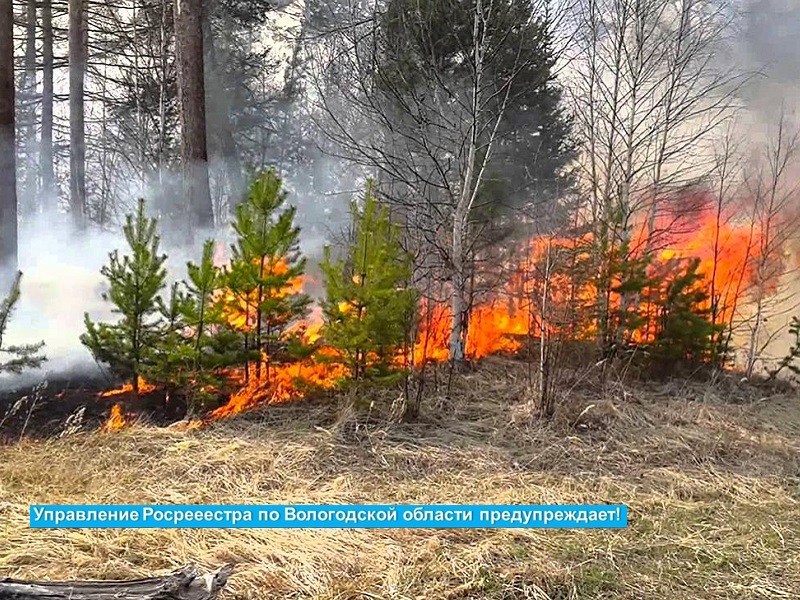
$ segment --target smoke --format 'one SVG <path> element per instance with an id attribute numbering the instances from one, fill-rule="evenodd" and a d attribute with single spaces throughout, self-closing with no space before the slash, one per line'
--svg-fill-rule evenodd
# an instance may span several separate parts
<path id="1" fill-rule="evenodd" d="M 748 105 L 765 117 L 774 119 L 776 109 L 782 106 L 789 112 L 795 112 L 800 106 L 800 57 L 800 45 L 796 44 L 800 32 L 800 4 L 795 0 L 743 0 L 742 33 L 739 51 L 743 64 L 758 70 L 761 75 L 752 81 L 747 90 Z"/>
<path id="2" fill-rule="evenodd" d="M 760 82 L 767 82 L 767 94 L 761 95 L 764 99 L 797 101 L 796 96 L 786 95 L 769 98 L 770 95 L 779 89 L 786 91 L 796 90 L 800 84 L 800 48 L 797 44 L 797 37 L 800 32 L 800 5 L 794 0 L 748 0 L 744 2 L 742 48 L 743 57 L 751 64 L 760 68 L 764 76 Z"/>
<path id="3" fill-rule="evenodd" d="M 77 233 L 68 214 L 45 213 L 32 216 L 21 225 L 19 235 L 19 267 L 22 272 L 21 294 L 3 340 L 3 347 L 45 341 L 43 352 L 48 359 L 41 369 L 26 371 L 22 376 L 5 373 L 0 375 L 0 388 L 29 385 L 45 378 L 76 373 L 87 374 L 102 373 L 91 354 L 80 342 L 80 335 L 85 331 L 84 314 L 88 313 L 94 321 L 116 321 L 111 304 L 103 300 L 102 295 L 108 286 L 100 271 L 112 251 L 128 252 L 128 245 L 120 226 L 107 231 L 92 227 Z M 351 195 L 325 191 L 333 182 L 296 174 L 285 179 L 288 195 L 286 206 L 297 206 L 296 223 L 301 229 L 300 250 L 308 260 L 309 284 L 307 292 L 318 297 L 322 290 L 317 266 L 324 246 L 344 225 L 348 217 L 347 204 Z M 174 218 L 159 222 L 159 231 L 165 241 L 161 250 L 167 254 L 168 283 L 185 279 L 187 261 L 199 262 L 202 240 L 213 239 L 227 248 L 235 241 L 231 226 L 197 233 L 194 248 L 177 243 L 181 236 Z M 308 167 L 318 174 L 343 173 L 331 160 L 321 157 Z M 132 185 L 130 200 L 124 203 L 124 210 L 133 211 L 136 196 L 157 193 L 152 189 L 144 191 Z M 152 203 L 146 203 L 146 211 L 152 216 L 163 216 Z M 8 288 L 0 290 L 0 296 L 5 297 Z M 11 276 L 2 279 L 10 282 Z"/>
<path id="4" fill-rule="evenodd" d="M 99 272 L 111 249 L 121 245 L 121 236 L 93 230 L 84 236 L 76 236 L 67 215 L 38 215 L 20 227 L 19 236 L 19 265 L 22 272 L 21 295 L 12 315 L 3 342 L 3 346 L 34 343 L 44 341 L 46 345 L 42 352 L 49 358 L 41 370 L 27 372 L 23 377 L 2 373 L 0 384 L 25 384 L 49 374 L 66 374 L 75 370 L 95 370 L 96 366 L 88 352 L 78 341 L 83 330 L 84 311 L 103 318 L 112 318 L 110 308 L 102 300 L 103 280 Z M 7 288 L 0 293 L 5 296 Z"/>
<path id="5" fill-rule="evenodd" d="M 73 373 L 90 374 L 102 372 L 90 353 L 80 342 L 80 335 L 85 332 L 84 316 L 87 312 L 94 321 L 116 321 L 118 316 L 113 313 L 111 304 L 102 299 L 102 293 L 108 289 L 100 268 L 107 263 L 111 252 L 118 249 L 124 255 L 129 249 L 120 226 L 114 232 L 91 228 L 78 234 L 67 214 L 37 214 L 21 225 L 19 235 L 19 267 L 22 272 L 21 295 L 10 320 L 3 342 L 4 347 L 44 341 L 45 345 L 42 352 L 48 359 L 40 369 L 27 371 L 21 376 L 5 373 L 0 375 L 0 386 L 25 385 L 48 377 L 67 375 Z M 169 282 L 184 278 L 186 261 L 199 259 L 199 253 L 174 248 L 169 250 L 168 277 Z"/>

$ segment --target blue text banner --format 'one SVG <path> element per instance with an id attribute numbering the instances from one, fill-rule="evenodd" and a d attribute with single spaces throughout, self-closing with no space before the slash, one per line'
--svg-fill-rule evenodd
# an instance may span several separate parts
<path id="1" fill-rule="evenodd" d="M 30 528 L 431 528 L 435 529 L 472 528 L 627 528 L 627 507 L 623 505 L 255 505 L 30 505 Z"/>

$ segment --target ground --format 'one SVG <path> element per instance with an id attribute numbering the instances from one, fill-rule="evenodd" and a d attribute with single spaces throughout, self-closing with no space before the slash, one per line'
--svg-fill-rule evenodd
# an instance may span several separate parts
<path id="1" fill-rule="evenodd" d="M 22 438 L 43 440 L 63 435 L 66 431 L 78 429 L 94 430 L 102 426 L 114 405 L 119 403 L 125 410 L 158 425 L 166 425 L 185 417 L 186 405 L 177 401 L 165 402 L 165 392 L 158 390 L 145 394 L 125 393 L 106 395 L 109 391 L 120 389 L 119 382 L 98 374 L 89 375 L 77 372 L 72 374 L 45 379 L 45 384 L 24 385 L 16 388 L 6 385 L 5 389 L 0 390 L 0 445 L 17 441 Z"/>
<path id="2" fill-rule="evenodd" d="M 398 424 L 357 414 L 342 401 L 298 403 L 218 423 L 207 429 L 187 431 L 140 426 L 114 433 L 80 433 L 49 441 L 24 441 L 0 448 L 0 576 L 35 579 L 122 578 L 163 573 L 193 561 L 210 570 L 230 561 L 238 564 L 224 597 L 232 599 L 575 599 L 786 599 L 800 596 L 800 405 L 796 393 L 758 388 L 727 378 L 713 384 L 682 382 L 643 386 L 610 385 L 603 394 L 587 383 L 576 384 L 551 423 L 544 425 L 532 415 L 522 365 L 495 362 L 458 379 L 449 395 L 431 392 L 423 403 L 420 423 Z M 617 530 L 28 530 L 28 506 L 32 503 L 316 503 L 628 504 L 629 529 Z"/>

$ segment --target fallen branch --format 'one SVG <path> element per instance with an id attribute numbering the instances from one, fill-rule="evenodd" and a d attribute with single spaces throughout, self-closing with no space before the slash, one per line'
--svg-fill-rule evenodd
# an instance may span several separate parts
<path id="1" fill-rule="evenodd" d="M 216 571 L 200 576 L 192 566 L 187 566 L 168 575 L 135 580 L 109 581 L 42 582 L 17 580 L 6 578 L 0 579 L 0 600 L 214 600 L 225 585 L 233 570 L 233 565 L 227 565 Z"/>

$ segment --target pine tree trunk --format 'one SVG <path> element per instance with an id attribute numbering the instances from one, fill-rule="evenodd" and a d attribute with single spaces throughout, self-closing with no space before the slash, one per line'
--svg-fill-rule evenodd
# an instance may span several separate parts
<path id="1" fill-rule="evenodd" d="M 209 186 L 205 104 L 205 89 L 203 56 L 203 0 L 175 0 L 175 26 L 179 100 L 182 134 L 183 190 L 186 209 L 190 211 L 192 218 L 190 235 L 193 236 L 195 229 L 211 229 L 214 224 L 213 208 Z"/>
<path id="2" fill-rule="evenodd" d="M 15 135 L 15 103 L 13 41 L 13 13 L 12 0 L 0 0 L 0 269 L 14 271 L 18 268 L 17 247 L 17 204 L 16 181 Z"/>
<path id="3" fill-rule="evenodd" d="M 207 136 L 216 142 L 216 150 L 223 163 L 228 185 L 228 206 L 229 210 L 240 203 L 246 184 L 244 179 L 231 123 L 230 99 L 224 88 L 220 77 L 216 49 L 212 30 L 208 19 L 204 18 L 202 23 L 205 58 L 206 65 L 205 74 L 208 126 L 209 131 Z M 209 152 L 214 152 L 213 146 Z"/>
<path id="4" fill-rule="evenodd" d="M 53 53 L 53 41 L 52 8 L 51 0 L 42 0 L 41 16 L 42 28 L 42 49 L 43 71 L 41 140 L 40 149 L 41 193 L 40 206 L 46 211 L 57 209 L 57 197 L 55 186 L 53 147 L 54 76 Z"/>
<path id="5" fill-rule="evenodd" d="M 81 229 L 85 224 L 86 204 L 85 173 L 85 151 L 84 86 L 86 68 L 87 50 L 86 28 L 84 0 L 69 0 L 69 101 L 70 123 L 70 207 L 75 225 Z"/>
<path id="6" fill-rule="evenodd" d="M 37 72 L 36 57 L 36 31 L 37 5 L 36 0 L 27 0 L 26 7 L 26 40 L 24 62 L 24 100 L 26 104 L 24 112 L 25 118 L 25 137 L 26 157 L 24 187 L 24 195 L 21 201 L 21 207 L 24 212 L 30 214 L 37 212 L 37 176 L 34 157 L 36 153 L 36 126 L 37 122 L 36 113 Z"/>

